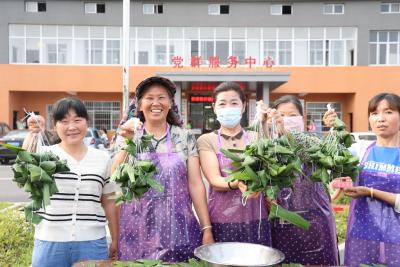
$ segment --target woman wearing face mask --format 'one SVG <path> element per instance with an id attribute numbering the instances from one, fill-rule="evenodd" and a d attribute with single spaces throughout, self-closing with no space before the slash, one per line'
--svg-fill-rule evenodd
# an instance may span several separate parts
<path id="1" fill-rule="evenodd" d="M 201 136 L 198 140 L 198 146 L 202 170 L 210 185 L 209 198 L 209 211 L 214 239 L 218 242 L 245 242 L 256 243 L 270 246 L 270 232 L 265 201 L 260 195 L 247 199 L 246 205 L 242 205 L 242 191 L 246 191 L 246 186 L 242 183 L 237 181 L 226 183 L 225 178 L 227 175 L 224 169 L 231 167 L 230 162 L 220 151 L 221 148 L 228 149 L 244 149 L 247 144 L 251 141 L 253 135 L 243 129 L 240 123 L 245 107 L 246 100 L 243 92 L 238 84 L 231 82 L 224 82 L 215 88 L 213 96 L 214 98 L 214 111 L 221 126 L 218 130 Z"/>
<path id="2" fill-rule="evenodd" d="M 338 254 L 335 224 L 335 218 L 332 211 L 330 200 L 323 187 L 322 184 L 313 182 L 307 177 L 300 175 L 295 181 L 292 188 L 286 188 L 280 191 L 277 200 L 278 204 L 291 211 L 296 212 L 312 224 L 307 232 L 291 224 L 278 220 L 274 220 L 271 224 L 272 246 L 282 251 L 285 255 L 285 262 L 289 263 L 291 262 L 314 265 L 338 265 Z M 275 116 L 277 122 L 282 124 L 278 128 L 284 127 L 281 132 L 293 132 L 296 139 L 300 137 L 295 133 L 304 131 L 303 109 L 301 103 L 296 97 L 289 95 L 285 95 L 278 99 L 273 104 L 273 109 L 268 110 L 270 117 Z M 303 164 L 303 172 L 307 175 L 311 175 L 309 166 Z"/>
<path id="3" fill-rule="evenodd" d="M 344 189 L 344 193 L 353 198 L 350 208 L 345 249 L 345 266 L 352 266 L 380 264 L 390 267 L 400 267 L 400 138 L 399 134 L 400 124 L 400 98 L 397 94 L 381 93 L 370 100 L 368 108 L 370 127 L 377 136 L 377 141 L 371 144 L 364 144 L 359 147 L 359 152 L 362 169 L 353 187 Z M 326 117 L 326 121 L 333 121 Z"/>
<path id="4" fill-rule="evenodd" d="M 201 175 L 196 142 L 193 135 L 181 127 L 182 123 L 178 114 L 174 99 L 176 88 L 174 84 L 166 78 L 156 76 L 145 79 L 136 88 L 136 105 L 130 107 L 127 118 L 136 117 L 136 120 L 129 120 L 121 126 L 120 135 L 126 138 L 132 138 L 137 127 L 137 123 L 142 124 L 144 133 L 153 135 L 149 148 L 137 154 L 139 159 L 149 159 L 157 166 L 157 173 L 154 178 L 164 187 L 164 192 L 158 192 L 151 188 L 141 199 L 121 205 L 119 229 L 119 259 L 123 260 L 150 259 L 162 260 L 168 262 L 179 262 L 186 261 L 193 256 L 194 249 L 202 244 L 213 242 L 209 217 L 207 207 L 206 192 Z M 117 154 L 113 166 L 113 170 L 126 158 L 127 152 L 123 150 L 124 138 L 120 137 L 116 144 L 123 149 Z M 200 226 L 192 210 L 192 201 L 200 222 Z"/>

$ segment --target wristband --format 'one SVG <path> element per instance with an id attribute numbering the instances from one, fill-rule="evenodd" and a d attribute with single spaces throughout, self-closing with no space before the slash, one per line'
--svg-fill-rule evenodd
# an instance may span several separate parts
<path id="1" fill-rule="evenodd" d="M 395 212 L 400 213 L 400 194 L 396 194 L 395 206 L 394 207 Z"/>
<path id="2" fill-rule="evenodd" d="M 374 188 L 371 187 L 370 190 L 370 197 L 373 198 L 374 198 L 374 196 L 373 192 Z"/>
<path id="3" fill-rule="evenodd" d="M 228 185 L 229 189 L 234 190 L 234 188 L 232 188 L 230 183 L 232 182 L 228 182 Z"/>
<path id="4" fill-rule="evenodd" d="M 206 226 L 205 226 L 201 229 L 201 233 L 202 232 L 207 229 L 212 228 L 212 226 L 210 225 Z"/>

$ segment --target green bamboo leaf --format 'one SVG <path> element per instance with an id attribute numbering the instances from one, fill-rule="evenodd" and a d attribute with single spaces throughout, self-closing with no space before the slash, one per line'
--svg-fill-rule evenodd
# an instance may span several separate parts
<path id="1" fill-rule="evenodd" d="M 41 222 L 43 218 L 41 216 L 34 212 L 35 211 L 25 209 L 25 218 L 27 222 L 37 225 Z"/>
<path id="2" fill-rule="evenodd" d="M 256 158 L 255 160 L 252 156 L 245 156 L 244 160 L 242 164 L 243 166 L 250 165 L 256 162 Z"/>
<path id="3" fill-rule="evenodd" d="M 320 159 L 320 163 L 327 168 L 331 168 L 335 165 L 334 164 L 332 157 L 328 156 L 326 156 Z"/>
<path id="4" fill-rule="evenodd" d="M 14 153 L 17 154 L 22 151 L 26 151 L 25 150 L 19 147 L 8 144 L 0 144 L 0 146 L 4 147 L 8 149 Z"/>
<path id="5" fill-rule="evenodd" d="M 56 166 L 56 162 L 52 161 L 44 161 L 39 164 L 39 165 L 47 174 L 51 175 L 55 173 L 57 165 Z"/>
<path id="6" fill-rule="evenodd" d="M 33 164 L 29 164 L 28 167 L 28 169 L 30 177 L 31 182 L 36 182 L 40 181 L 43 170 L 39 167 Z"/>
<path id="7" fill-rule="evenodd" d="M 23 162 L 37 165 L 38 164 L 34 157 L 28 152 L 24 150 L 23 150 L 19 152 L 17 156 L 17 160 Z"/>
<path id="8" fill-rule="evenodd" d="M 227 150 L 233 153 L 240 154 L 244 153 L 244 150 L 240 149 L 229 149 Z"/>
<path id="9" fill-rule="evenodd" d="M 150 161 L 144 160 L 140 160 L 142 161 L 138 161 L 137 160 L 136 165 L 139 167 L 143 168 L 144 171 L 149 171 L 150 169 L 153 165 L 154 164 Z"/>
<path id="10" fill-rule="evenodd" d="M 234 153 L 233 153 L 228 150 L 221 148 L 221 152 L 227 157 L 234 161 L 239 162 L 243 161 L 239 156 Z"/>
<path id="11" fill-rule="evenodd" d="M 271 186 L 267 188 L 266 192 L 266 196 L 267 195 L 269 199 L 276 199 L 279 191 L 279 188 L 276 184 L 275 186 Z"/>
<path id="12" fill-rule="evenodd" d="M 152 178 L 148 179 L 147 178 L 147 183 L 153 188 L 157 191 L 160 192 L 164 192 L 164 188 L 159 182 L 154 179 L 150 179 Z"/>
<path id="13" fill-rule="evenodd" d="M 69 166 L 68 168 L 67 161 L 65 160 L 60 160 L 56 161 L 56 169 L 55 173 L 66 172 L 70 171 Z"/>
<path id="14" fill-rule="evenodd" d="M 350 157 L 347 161 L 346 164 L 349 164 L 358 165 L 359 161 L 359 158 L 354 156 Z"/>
<path id="15" fill-rule="evenodd" d="M 44 184 L 43 187 L 42 192 L 43 198 L 43 202 L 45 206 L 50 205 L 50 186 L 48 184 Z"/>
<path id="16" fill-rule="evenodd" d="M 136 176 L 134 167 L 128 164 L 126 164 L 123 172 L 124 176 L 127 174 L 127 177 L 128 175 L 130 181 L 133 183 L 136 181 Z"/>
<path id="17" fill-rule="evenodd" d="M 337 117 L 335 119 L 333 128 L 338 131 L 340 131 L 344 130 L 346 126 L 344 122 Z"/>
<path id="18" fill-rule="evenodd" d="M 271 220 L 275 218 L 279 218 L 284 220 L 304 230 L 308 230 L 310 226 L 310 223 L 297 213 L 289 211 L 274 203 L 273 203 L 271 207 L 271 209 L 269 213 L 269 220 Z"/>
<path id="19" fill-rule="evenodd" d="M 330 180 L 330 176 L 327 170 L 328 169 L 323 168 L 321 172 L 321 181 L 325 184 L 329 184 L 331 179 Z"/>
<path id="20" fill-rule="evenodd" d="M 276 145 L 272 148 L 274 152 L 274 153 L 281 154 L 293 155 L 294 154 L 293 151 L 287 148 L 280 145 Z"/>
<path id="21" fill-rule="evenodd" d="M 334 159 L 334 164 L 336 165 L 340 165 L 344 164 L 347 160 L 346 157 L 337 155 L 335 155 L 333 159 Z"/>
<path id="22" fill-rule="evenodd" d="M 240 171 L 242 172 L 237 172 L 232 175 L 234 180 L 245 181 L 251 180 L 250 179 L 250 175 L 246 172 Z"/>
<path id="23" fill-rule="evenodd" d="M 54 182 L 50 184 L 50 195 L 52 195 L 59 192 L 59 191 L 55 182 Z"/>
<path id="24" fill-rule="evenodd" d="M 29 193 L 32 192 L 32 186 L 30 182 L 28 181 L 27 181 L 24 186 L 24 191 Z"/>
<path id="25" fill-rule="evenodd" d="M 253 181 L 257 181 L 258 180 L 258 176 L 257 175 L 249 166 L 245 166 L 245 170 L 246 172 Z"/>

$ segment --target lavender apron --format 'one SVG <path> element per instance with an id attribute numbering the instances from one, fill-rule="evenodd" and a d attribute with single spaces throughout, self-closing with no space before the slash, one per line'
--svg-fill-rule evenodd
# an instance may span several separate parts
<path id="1" fill-rule="evenodd" d="M 119 259 L 124 260 L 147 259 L 158 259 L 167 262 L 181 262 L 186 261 L 193 256 L 193 250 L 201 244 L 201 234 L 199 225 L 192 211 L 192 203 L 189 195 L 187 171 L 186 164 L 177 154 L 173 152 L 169 129 L 167 131 L 167 153 L 162 153 L 150 152 L 141 154 L 140 159 L 150 159 L 156 164 L 158 173 L 155 178 L 159 182 L 164 186 L 164 192 L 161 193 L 151 189 L 144 195 L 142 199 L 121 205 L 119 229 Z"/>
<path id="2" fill-rule="evenodd" d="M 338 254 L 335 221 L 329 198 L 321 184 L 313 182 L 305 177 L 299 176 L 295 181 L 292 188 L 286 188 L 280 191 L 277 200 L 280 205 L 288 210 L 296 212 L 311 223 L 311 225 L 308 231 L 303 230 L 291 224 L 276 219 L 272 221 L 271 225 L 272 243 L 273 247 L 282 251 L 285 255 L 285 263 L 295 263 L 315 265 L 338 265 Z M 302 171 L 307 172 L 304 167 Z"/>
<path id="3" fill-rule="evenodd" d="M 242 194 L 239 189 L 230 191 L 220 192 L 214 190 L 210 186 L 209 201 L 209 211 L 212 224 L 212 230 L 214 238 L 216 242 L 243 242 L 254 243 L 271 246 L 270 235 L 270 231 L 265 203 L 262 195 L 257 199 L 249 198 L 245 206 L 242 203 Z M 217 156 L 222 177 L 228 176 L 223 170 L 231 167 L 231 160 L 227 158 L 220 152 L 221 146 L 221 134 L 219 129 L 218 134 L 218 151 Z M 243 133 L 247 144 L 248 140 L 247 133 Z"/>
<path id="4" fill-rule="evenodd" d="M 347 235 L 345 249 L 345 264 L 349 266 L 359 266 L 359 264 L 383 264 L 390 267 L 396 267 L 400 266 L 400 215 L 394 211 L 393 207 L 384 202 L 368 197 L 353 199 L 350 206 Z M 370 187 L 387 192 L 400 193 L 400 167 L 398 166 L 389 171 L 371 171 L 367 169 L 361 170 L 357 185 Z M 372 143 L 367 149 L 361 162 L 361 165 L 365 165 L 368 156 L 373 150 L 375 143 Z M 397 150 L 397 155 L 393 162 L 400 162 L 400 148 L 392 148 Z"/>

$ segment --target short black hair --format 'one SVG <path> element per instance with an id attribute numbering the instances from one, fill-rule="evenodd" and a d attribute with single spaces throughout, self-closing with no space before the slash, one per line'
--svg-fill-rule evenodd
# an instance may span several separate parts
<path id="1" fill-rule="evenodd" d="M 223 82 L 216 87 L 213 92 L 213 98 L 215 103 L 219 93 L 230 91 L 233 91 L 237 93 L 243 104 L 244 103 L 246 102 L 246 96 L 238 83 L 232 82 Z"/>
<path id="2" fill-rule="evenodd" d="M 292 103 L 297 109 L 301 115 L 302 117 L 303 115 L 303 108 L 301 103 L 299 99 L 296 97 L 292 95 L 284 95 L 273 102 L 272 107 L 276 109 L 277 109 L 279 105 L 283 104 Z"/>
<path id="3" fill-rule="evenodd" d="M 53 117 L 52 115 L 54 125 L 59 121 L 63 120 L 66 116 L 70 110 L 74 110 L 78 117 L 85 118 L 88 122 L 89 118 L 88 113 L 86 108 L 82 101 L 77 98 L 69 97 L 68 97 L 60 99 L 53 105 L 52 113 L 53 111 Z"/>
<path id="4" fill-rule="evenodd" d="M 386 100 L 388 103 L 390 108 L 399 112 L 400 114 L 400 96 L 397 95 L 392 93 L 380 93 L 372 98 L 369 102 L 368 108 L 368 112 L 369 114 L 375 111 L 376 111 L 377 108 L 381 101 Z"/>

